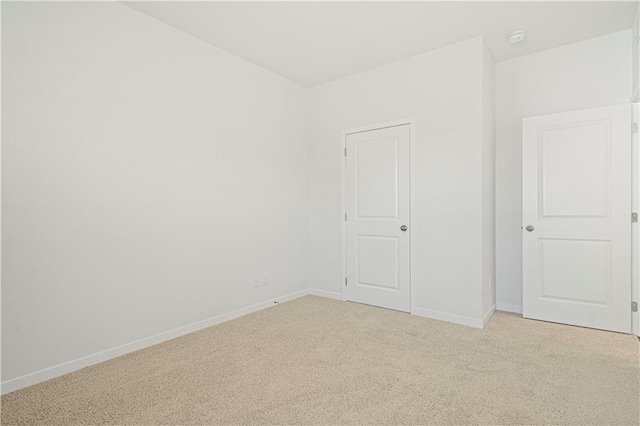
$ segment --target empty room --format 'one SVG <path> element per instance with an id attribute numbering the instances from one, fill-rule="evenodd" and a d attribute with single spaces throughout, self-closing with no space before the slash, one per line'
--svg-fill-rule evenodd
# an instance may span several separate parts
<path id="1" fill-rule="evenodd" d="M 640 147 L 640 2 L 636 1 L 1 1 L 1 143 L 0 424 L 8 425 L 640 425 Z"/>

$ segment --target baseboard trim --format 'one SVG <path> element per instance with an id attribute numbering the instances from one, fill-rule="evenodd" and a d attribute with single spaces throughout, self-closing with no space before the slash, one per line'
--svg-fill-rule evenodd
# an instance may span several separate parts
<path id="1" fill-rule="evenodd" d="M 309 294 L 321 297 L 338 300 L 344 300 L 342 294 L 340 293 L 316 289 L 309 289 Z"/>
<path id="2" fill-rule="evenodd" d="M 498 302 L 497 301 L 496 310 L 501 311 L 514 313 L 521 314 L 523 313 L 523 309 L 522 305 L 518 305 L 506 303 Z"/>
<path id="3" fill-rule="evenodd" d="M 481 319 L 478 319 L 452 314 L 421 308 L 413 308 L 411 314 L 431 319 L 439 320 L 477 328 L 483 328 L 490 319 L 496 309 L 495 303 Z M 321 297 L 344 301 L 344 296 L 340 293 L 316 289 L 310 289 L 309 294 Z"/>
<path id="4" fill-rule="evenodd" d="M 490 308 L 486 314 L 484 316 L 482 320 L 482 329 L 486 325 L 496 311 L 496 304 L 494 303 Z"/>
<path id="5" fill-rule="evenodd" d="M 433 310 L 421 308 L 414 308 L 411 313 L 411 314 L 431 319 L 449 322 L 481 329 L 484 325 L 485 318 L 475 318 Z M 491 310 L 487 315 L 492 314 Z"/>
<path id="6" fill-rule="evenodd" d="M 89 366 L 93 365 L 133 352 L 191 333 L 274 306 L 275 303 L 282 303 L 302 297 L 311 293 L 308 289 L 299 291 L 279 297 L 271 298 L 266 301 L 207 319 L 180 327 L 93 354 L 70 361 L 35 372 L 5 381 L 0 384 L 1 394 L 5 394 L 73 372 Z"/>

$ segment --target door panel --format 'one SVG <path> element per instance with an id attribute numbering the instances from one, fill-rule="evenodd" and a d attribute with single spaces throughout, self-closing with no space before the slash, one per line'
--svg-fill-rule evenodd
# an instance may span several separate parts
<path id="1" fill-rule="evenodd" d="M 585 240 L 539 239 L 540 271 L 543 285 L 541 295 L 544 300 L 571 301 L 605 305 L 609 303 L 608 296 L 611 290 L 610 264 L 611 266 L 610 249 L 611 243 L 607 241 Z M 566 265 L 581 265 L 581 268 L 567 268 Z"/>
<path id="2" fill-rule="evenodd" d="M 631 321 L 631 106 L 625 105 L 528 118 L 523 121 L 523 315 L 530 318 L 623 332 L 630 332 Z"/>
<path id="3" fill-rule="evenodd" d="M 347 280 L 345 290 L 346 299 L 363 303 L 410 312 L 410 271 L 409 175 L 409 125 L 402 125 L 346 135 L 347 158 L 346 162 L 347 206 L 346 240 L 347 256 Z M 407 227 L 406 231 L 400 230 L 403 225 Z"/>
<path id="4" fill-rule="evenodd" d="M 398 138 L 387 138 L 355 144 L 356 168 L 356 192 L 357 196 L 356 213 L 358 219 L 370 218 L 387 219 L 397 219 L 398 213 Z"/>
<path id="5" fill-rule="evenodd" d="M 540 149 L 541 173 L 539 177 L 542 198 L 541 203 L 543 216 L 588 217 L 601 217 L 607 215 L 607 201 L 610 159 L 609 155 L 610 139 L 608 135 L 608 122 L 600 121 L 593 123 L 581 123 L 542 130 L 540 134 Z M 579 158 L 575 155 L 579 152 Z"/>
<path id="6" fill-rule="evenodd" d="M 357 262 L 356 268 L 357 276 L 355 281 L 356 285 L 365 286 L 371 286 L 386 289 L 397 290 L 399 281 L 399 244 L 397 237 L 387 236 L 358 235 L 356 244 Z"/>

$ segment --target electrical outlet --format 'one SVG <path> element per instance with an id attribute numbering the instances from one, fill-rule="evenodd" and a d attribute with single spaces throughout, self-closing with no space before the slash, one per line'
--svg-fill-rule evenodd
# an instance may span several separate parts
<path id="1" fill-rule="evenodd" d="M 252 284 L 254 288 L 261 286 L 261 280 L 260 275 L 256 275 L 252 277 Z"/>
<path id="2" fill-rule="evenodd" d="M 265 286 L 270 284 L 270 278 L 268 273 L 264 273 L 262 276 L 262 283 L 261 281 L 262 286 Z"/>

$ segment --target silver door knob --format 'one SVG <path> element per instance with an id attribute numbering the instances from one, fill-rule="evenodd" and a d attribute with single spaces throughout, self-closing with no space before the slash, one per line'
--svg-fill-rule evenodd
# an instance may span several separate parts
<path id="1" fill-rule="evenodd" d="M 534 231 L 535 228 L 533 227 L 535 226 L 529 225 L 525 227 L 526 231 L 530 232 Z"/>
<path id="2" fill-rule="evenodd" d="M 404 232 L 407 231 L 408 227 L 406 225 L 402 225 L 400 228 L 400 230 Z"/>

